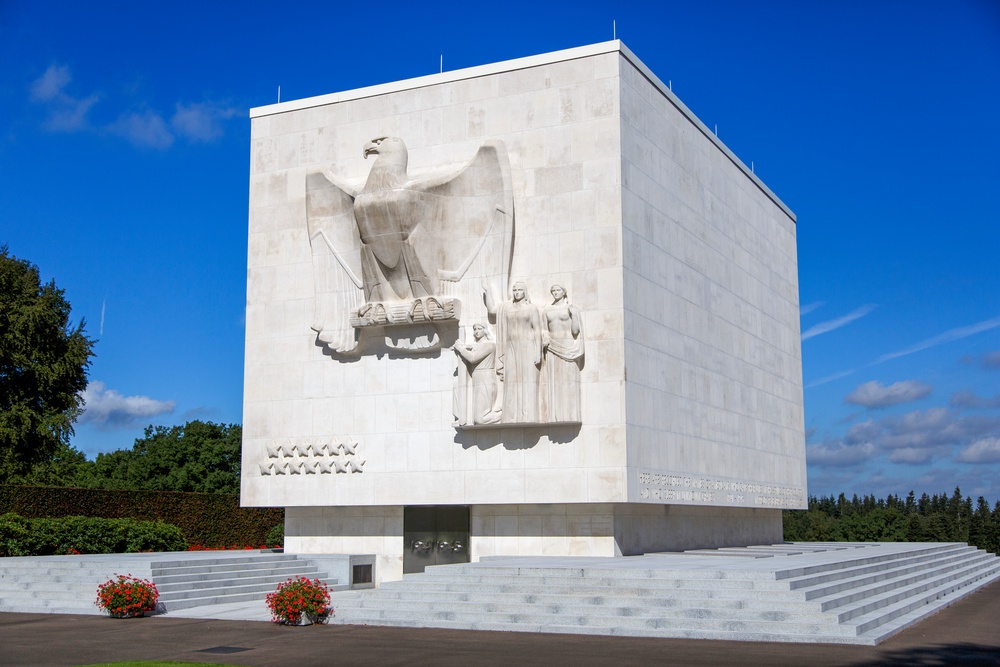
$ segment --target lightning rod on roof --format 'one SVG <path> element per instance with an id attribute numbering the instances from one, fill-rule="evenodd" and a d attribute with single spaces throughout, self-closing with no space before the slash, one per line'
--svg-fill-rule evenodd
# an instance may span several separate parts
<path id="1" fill-rule="evenodd" d="M 280 103 L 280 85 L 278 85 L 277 92 L 277 102 Z"/>
<path id="2" fill-rule="evenodd" d="M 616 31 L 616 20 L 613 20 L 613 39 L 617 40 Z"/>
<path id="3" fill-rule="evenodd" d="M 440 57 L 440 66 L 439 73 L 443 73 L 443 54 L 441 54 Z"/>

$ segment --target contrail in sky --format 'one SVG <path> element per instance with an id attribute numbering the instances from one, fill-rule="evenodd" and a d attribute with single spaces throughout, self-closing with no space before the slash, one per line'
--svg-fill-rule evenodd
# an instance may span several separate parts
<path id="1" fill-rule="evenodd" d="M 102 302 L 99 336 L 103 336 L 104 325 L 105 321 L 106 298 L 106 296 Z"/>
<path id="2" fill-rule="evenodd" d="M 957 340 L 995 328 L 1000 327 L 1000 317 L 988 320 L 965 327 L 955 328 L 925 340 L 905 349 L 880 356 L 872 365 L 878 364 L 886 361 L 911 354 L 932 347 Z"/>
<path id="3" fill-rule="evenodd" d="M 822 322 L 810 328 L 801 334 L 801 340 L 804 341 L 815 336 L 823 334 L 841 327 L 870 313 L 875 307 L 875 305 L 870 304 L 861 307 L 850 313 L 839 318 Z"/>

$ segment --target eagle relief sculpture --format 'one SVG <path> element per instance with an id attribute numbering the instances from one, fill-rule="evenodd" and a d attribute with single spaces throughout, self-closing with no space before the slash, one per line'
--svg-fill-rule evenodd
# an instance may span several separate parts
<path id="1" fill-rule="evenodd" d="M 469 161 L 456 170 L 414 178 L 407 173 L 408 150 L 401 138 L 381 136 L 363 146 L 363 157 L 376 156 L 365 183 L 356 185 L 343 181 L 331 170 L 309 173 L 306 184 L 307 226 L 312 251 L 315 291 L 314 329 L 319 342 L 337 355 L 356 356 L 365 353 L 365 335 L 383 337 L 388 347 L 415 353 L 440 349 L 440 334 L 444 327 L 457 328 L 459 318 L 484 319 L 486 314 L 479 285 L 483 280 L 506 287 L 511 265 L 513 237 L 513 203 L 508 156 L 500 141 L 486 141 Z"/>

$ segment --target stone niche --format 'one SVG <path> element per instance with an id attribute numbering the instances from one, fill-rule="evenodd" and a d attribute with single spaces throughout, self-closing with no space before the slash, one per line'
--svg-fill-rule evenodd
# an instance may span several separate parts
<path id="1" fill-rule="evenodd" d="M 780 541 L 782 508 L 804 508 L 806 497 L 795 217 L 623 44 L 618 41 L 259 108 L 252 115 L 242 498 L 244 506 L 286 506 L 286 550 L 376 554 L 378 579 L 399 578 L 412 545 L 404 543 L 406 507 L 468 507 L 468 537 L 447 542 L 473 560 L 492 555 L 611 555 Z"/>

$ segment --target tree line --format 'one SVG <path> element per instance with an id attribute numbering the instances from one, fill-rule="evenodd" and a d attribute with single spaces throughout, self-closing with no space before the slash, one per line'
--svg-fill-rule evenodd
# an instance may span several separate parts
<path id="1" fill-rule="evenodd" d="M 787 510 L 783 512 L 784 536 L 787 541 L 912 542 L 963 542 L 996 553 L 1000 553 L 1000 500 L 992 508 L 982 495 L 974 504 L 970 496 L 964 497 L 957 486 L 952 494 L 929 495 L 925 493 L 918 498 L 912 490 L 904 499 L 895 494 L 879 500 L 873 495 L 847 497 L 842 493 L 838 496 L 809 497 L 807 510 Z"/>
<path id="2" fill-rule="evenodd" d="M 24 474 L 10 475 L 0 483 L 104 489 L 177 491 L 239 494 L 242 430 L 240 424 L 221 424 L 195 420 L 179 426 L 147 426 L 142 437 L 135 440 L 133 448 L 98 454 L 94 460 L 88 460 L 84 454 L 66 443 L 61 444 L 49 460 L 37 462 Z"/>

